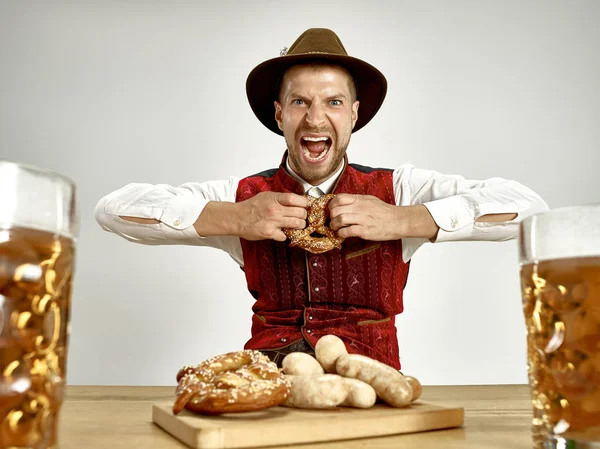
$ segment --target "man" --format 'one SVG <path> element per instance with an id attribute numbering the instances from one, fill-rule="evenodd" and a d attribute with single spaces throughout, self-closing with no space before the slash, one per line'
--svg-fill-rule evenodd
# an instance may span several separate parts
<path id="1" fill-rule="evenodd" d="M 259 64 L 247 77 L 247 96 L 255 115 L 269 130 L 284 136 L 287 147 L 279 168 L 241 179 L 231 177 L 229 181 L 185 184 L 178 187 L 130 184 L 102 198 L 95 209 L 96 219 L 103 228 L 134 242 L 149 244 L 177 243 L 210 246 L 226 250 L 244 270 L 250 292 L 256 300 L 253 307 L 252 336 L 244 347 L 263 351 L 279 364 L 285 354 L 294 351 L 312 352 L 320 336 L 333 333 L 342 339 L 350 352 L 368 355 L 400 370 L 395 316 L 403 311 L 403 294 L 412 255 L 425 241 L 504 240 L 516 237 L 518 219 L 548 209 L 542 198 L 521 184 L 499 178 L 476 182 L 404 165 L 393 170 L 369 168 L 348 163 L 346 151 L 351 135 L 371 121 L 385 99 L 387 81 L 375 67 L 348 55 L 338 37 L 329 29 L 309 29 L 281 56 Z M 308 201 L 305 193 L 315 196 L 330 192 L 336 195 L 329 205 L 331 228 L 345 240 L 340 248 L 317 255 L 289 245 L 283 229 L 305 229 Z"/>

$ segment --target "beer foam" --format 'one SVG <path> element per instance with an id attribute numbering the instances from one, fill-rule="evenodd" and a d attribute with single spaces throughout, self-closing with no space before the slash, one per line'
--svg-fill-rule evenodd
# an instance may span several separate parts
<path id="1" fill-rule="evenodd" d="M 600 256 L 600 203 L 560 208 L 527 217 L 521 222 L 519 232 L 519 260 L 521 265 L 536 263 L 540 261 L 580 257 L 589 257 Z"/>
<path id="2" fill-rule="evenodd" d="M 69 238 L 74 240 L 78 235 L 79 220 L 76 209 L 75 184 L 68 178 L 56 173 L 30 166 L 0 160 L 0 192 L 2 196 L 2 204 L 0 208 L 0 229 L 9 229 L 19 227 L 40 230 Z"/>

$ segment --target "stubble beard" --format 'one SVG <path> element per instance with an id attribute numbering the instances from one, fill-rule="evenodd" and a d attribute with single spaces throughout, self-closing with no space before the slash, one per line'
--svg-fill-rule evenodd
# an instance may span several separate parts
<path id="1" fill-rule="evenodd" d="M 339 167 L 346 153 L 350 140 L 350 134 L 343 136 L 339 142 L 335 132 L 329 132 L 335 145 L 329 149 L 328 162 L 326 166 L 320 167 L 307 167 L 302 155 L 302 150 L 299 135 L 306 130 L 299 130 L 296 134 L 295 139 L 292 143 L 286 136 L 286 142 L 288 150 L 288 155 L 292 169 L 304 180 L 314 185 L 322 182 L 330 177 Z"/>

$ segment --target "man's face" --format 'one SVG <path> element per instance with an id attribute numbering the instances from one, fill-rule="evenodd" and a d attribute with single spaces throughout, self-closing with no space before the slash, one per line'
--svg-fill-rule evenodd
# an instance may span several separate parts
<path id="1" fill-rule="evenodd" d="M 290 164 L 293 170 L 305 180 L 313 185 L 320 184 L 331 176 L 342 163 L 351 135 L 352 130 L 358 117 L 359 102 L 355 100 L 352 77 L 345 69 L 336 66 L 316 65 L 298 65 L 289 69 L 283 77 L 279 101 L 275 101 L 276 119 L 284 135 L 288 150 Z"/>

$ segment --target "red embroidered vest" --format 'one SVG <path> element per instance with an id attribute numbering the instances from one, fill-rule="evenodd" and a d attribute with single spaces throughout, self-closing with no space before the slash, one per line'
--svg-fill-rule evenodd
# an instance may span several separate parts
<path id="1" fill-rule="evenodd" d="M 301 249 L 290 248 L 287 242 L 277 242 L 272 240 L 252 241 L 241 239 L 245 273 L 249 290 L 256 300 L 253 307 L 252 338 L 245 344 L 245 349 L 270 350 L 283 348 L 303 338 L 313 347 L 322 335 L 334 334 L 343 340 L 349 352 L 366 355 L 398 369 L 400 365 L 395 316 L 403 311 L 403 293 L 410 265 L 402 260 L 402 241 L 375 242 L 354 238 L 344 240 L 341 251 L 337 249 L 321 254 L 312 254 Z M 388 203 L 395 204 L 391 169 L 374 169 L 353 164 L 348 165 L 348 161 L 332 193 L 349 193 L 375 196 Z M 287 173 L 285 166 L 286 154 L 279 168 L 242 179 L 237 190 L 236 201 L 243 201 L 263 191 L 304 193 L 302 185 Z"/>

